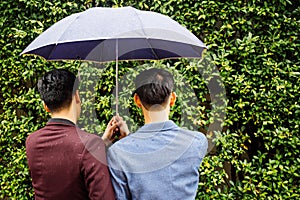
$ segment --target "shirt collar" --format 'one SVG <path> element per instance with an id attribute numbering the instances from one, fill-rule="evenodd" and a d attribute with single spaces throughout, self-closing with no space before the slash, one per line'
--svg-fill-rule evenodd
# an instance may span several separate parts
<path id="1" fill-rule="evenodd" d="M 137 130 L 135 133 L 131 134 L 130 133 L 131 137 L 136 138 L 147 138 L 152 137 L 156 135 L 160 134 L 165 131 L 178 129 L 179 128 L 173 121 L 169 120 L 168 121 L 151 123 L 147 124 L 146 124 Z"/>
<path id="2" fill-rule="evenodd" d="M 176 128 L 179 127 L 171 120 L 167 120 L 169 121 L 159 122 L 158 122 L 146 124 L 139 129 L 138 132 L 155 132 L 164 131 Z"/>
<path id="3" fill-rule="evenodd" d="M 67 119 L 61 118 L 52 118 L 48 120 L 48 123 L 60 123 L 70 125 L 76 126 L 76 124 L 71 121 Z"/>

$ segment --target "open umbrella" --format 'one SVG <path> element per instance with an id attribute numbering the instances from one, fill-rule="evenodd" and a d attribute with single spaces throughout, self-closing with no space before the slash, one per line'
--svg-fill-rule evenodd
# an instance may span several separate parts
<path id="1" fill-rule="evenodd" d="M 207 48 L 198 38 L 185 28 L 169 17 L 158 13 L 147 11 L 142 11 L 131 7 L 109 8 L 95 7 L 79 13 L 73 14 L 59 21 L 53 25 L 36 38 L 21 54 L 33 54 L 41 56 L 48 60 L 84 60 L 100 62 L 116 61 L 116 112 L 118 115 L 118 60 L 135 60 L 144 59 L 156 60 L 170 58 L 179 58 L 186 57 L 201 58 L 203 50 Z"/>

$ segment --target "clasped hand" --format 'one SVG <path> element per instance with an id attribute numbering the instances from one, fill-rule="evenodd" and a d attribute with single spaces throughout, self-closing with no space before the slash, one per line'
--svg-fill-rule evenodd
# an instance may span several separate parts
<path id="1" fill-rule="evenodd" d="M 107 147 L 117 140 L 125 137 L 129 134 L 129 130 L 127 125 L 123 118 L 119 116 L 114 116 L 109 122 L 103 135 L 102 134 L 102 139 L 104 142 Z"/>

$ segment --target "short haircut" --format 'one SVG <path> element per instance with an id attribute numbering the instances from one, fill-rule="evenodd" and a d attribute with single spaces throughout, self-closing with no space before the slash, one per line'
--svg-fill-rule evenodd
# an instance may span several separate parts
<path id="1" fill-rule="evenodd" d="M 70 106 L 72 99 L 72 97 L 78 89 L 79 80 L 78 79 L 73 73 L 67 70 L 61 69 L 56 69 L 46 73 L 38 82 L 37 87 L 38 85 L 38 90 L 41 96 L 41 98 L 50 110 L 52 112 L 57 112 L 61 110 Z"/>
<path id="2" fill-rule="evenodd" d="M 144 107 L 148 110 L 153 106 L 156 105 L 160 105 L 164 107 L 173 89 L 174 85 L 174 81 L 173 77 L 171 73 L 163 69 L 152 68 L 147 70 L 143 71 L 136 77 L 135 82 L 136 89 L 135 92 L 139 97 Z"/>

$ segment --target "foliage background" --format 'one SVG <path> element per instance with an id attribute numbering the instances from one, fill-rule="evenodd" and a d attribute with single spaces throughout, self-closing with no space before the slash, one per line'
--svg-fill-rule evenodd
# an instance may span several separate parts
<path id="1" fill-rule="evenodd" d="M 300 111 L 299 98 L 299 87 L 300 71 L 299 50 L 300 2 L 295 0 L 290 1 L 280 0 L 269 1 L 255 0 L 224 1 L 154 0 L 105 1 L 99 0 L 55 1 L 39 0 L 2 0 L 0 4 L 1 15 L 0 22 L 1 29 L 0 42 L 1 51 L 0 104 L 0 154 L 0 177 L 0 199 L 32 199 L 33 195 L 25 153 L 25 138 L 32 132 L 44 126 L 49 116 L 43 111 L 35 85 L 39 77 L 48 70 L 55 68 L 67 68 L 75 72 L 80 68 L 79 62 L 48 62 L 32 56 L 18 56 L 31 41 L 55 22 L 73 13 L 95 6 L 123 6 L 130 5 L 139 9 L 155 11 L 168 15 L 190 30 L 209 46 L 209 52 L 220 72 L 227 96 L 226 120 L 216 147 L 204 160 L 199 170 L 201 175 L 197 195 L 197 199 L 299 199 L 300 195 L 299 182 L 300 178 L 299 137 Z M 192 86 L 200 102 L 199 108 L 204 108 L 198 118 L 200 127 L 204 133 L 209 122 L 210 104 L 204 79 L 194 77 L 193 67 L 184 68 L 180 67 L 185 65 L 184 61 L 171 64 Z M 112 65 L 100 70 L 102 79 L 97 87 L 100 96 L 97 100 L 97 115 L 103 127 L 112 114 L 109 98 L 114 88 L 114 71 Z M 131 64 L 123 62 L 120 76 L 140 63 Z M 173 113 L 173 119 L 178 119 L 179 107 Z M 134 115 L 138 120 L 138 113 L 132 107 Z"/>

